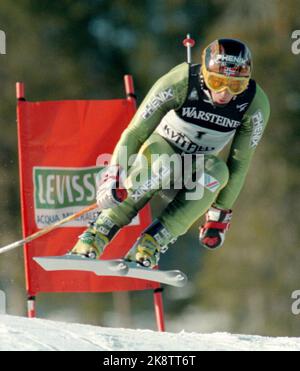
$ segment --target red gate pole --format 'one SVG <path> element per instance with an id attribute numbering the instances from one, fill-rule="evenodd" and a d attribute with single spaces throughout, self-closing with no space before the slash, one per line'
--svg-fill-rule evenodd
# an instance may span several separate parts
<path id="1" fill-rule="evenodd" d="M 126 95 L 128 100 L 134 103 L 136 109 L 137 102 L 137 98 L 135 94 L 133 78 L 131 75 L 126 75 L 124 76 L 124 80 Z"/>
<path id="2" fill-rule="evenodd" d="M 16 96 L 17 100 L 20 100 L 24 101 L 25 99 L 25 84 L 22 82 L 17 82 L 16 85 Z"/>
<path id="3" fill-rule="evenodd" d="M 27 301 L 27 314 L 28 318 L 36 318 L 36 297 L 34 296 L 28 296 Z"/>
<path id="4" fill-rule="evenodd" d="M 36 298 L 34 294 L 27 292 L 27 314 L 28 318 L 35 318 L 36 316 L 36 309 L 35 302 Z M 25 84 L 22 82 L 17 82 L 16 85 L 16 97 L 18 102 L 24 102 L 26 101 L 25 94 Z M 21 168 L 21 162 L 20 164 L 20 179 L 21 199 L 21 203 L 23 206 L 23 176 Z M 20 125 L 20 119 L 19 106 L 18 104 L 17 111 L 17 113 L 18 127 Z M 23 227 L 23 231 L 25 231 L 25 214 L 23 211 L 22 219 Z M 20 132 L 19 127 L 18 128 L 19 144 L 20 146 Z M 27 271 L 27 263 L 25 267 L 26 273 Z M 26 254 L 25 250 L 24 249 L 24 254 Z M 27 256 L 25 260 L 26 262 L 27 260 Z M 19 149 L 19 154 L 20 152 L 20 147 Z M 26 276 L 28 280 L 28 276 L 26 275 Z"/>
<path id="5" fill-rule="evenodd" d="M 164 311 L 162 294 L 163 292 L 163 288 L 159 288 L 154 291 L 154 303 L 156 319 L 157 323 L 157 327 L 159 332 L 165 332 L 165 328 Z"/>

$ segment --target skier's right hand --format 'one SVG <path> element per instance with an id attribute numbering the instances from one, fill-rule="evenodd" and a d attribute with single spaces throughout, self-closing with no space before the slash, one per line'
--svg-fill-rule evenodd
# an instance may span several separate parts
<path id="1" fill-rule="evenodd" d="M 100 179 L 97 192 L 97 203 L 100 209 L 107 209 L 112 208 L 119 205 L 127 198 L 128 194 L 123 184 L 122 178 L 121 173 L 122 175 L 122 170 L 120 166 L 116 165 L 111 165 L 106 168 L 102 173 Z"/>

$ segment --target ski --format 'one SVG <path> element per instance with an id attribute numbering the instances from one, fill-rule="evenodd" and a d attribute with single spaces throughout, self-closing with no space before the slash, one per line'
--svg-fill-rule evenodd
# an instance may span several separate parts
<path id="1" fill-rule="evenodd" d="M 128 267 L 128 270 L 125 277 L 132 278 L 140 279 L 150 281 L 157 282 L 168 285 L 178 287 L 182 287 L 186 285 L 188 281 L 187 276 L 182 272 L 178 270 L 163 270 L 146 268 L 141 266 L 134 262 L 129 262 L 125 261 Z"/>
<path id="2" fill-rule="evenodd" d="M 128 268 L 127 264 L 121 259 L 111 260 L 94 260 L 74 255 L 67 255 L 63 256 L 39 257 L 32 258 L 45 270 L 48 271 L 81 271 L 92 272 L 99 276 L 123 276 L 127 274 Z"/>
<path id="3" fill-rule="evenodd" d="M 126 261 L 121 259 L 111 260 L 94 260 L 74 255 L 66 255 L 64 256 L 40 257 L 36 257 L 32 258 L 46 271 L 81 271 L 92 272 L 99 276 L 121 276 L 125 277 L 151 281 L 177 287 L 181 287 L 185 286 L 188 280 L 186 275 L 182 272 L 178 270 L 165 270 L 153 269 L 142 267 L 136 263 Z"/>

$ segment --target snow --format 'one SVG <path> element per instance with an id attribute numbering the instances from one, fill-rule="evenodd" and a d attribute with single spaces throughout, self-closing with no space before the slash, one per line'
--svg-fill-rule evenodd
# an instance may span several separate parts
<path id="1" fill-rule="evenodd" d="M 0 315 L 0 351 L 130 351 L 244 351 L 300 351 L 300 338 L 269 338 L 256 336 L 236 335 L 225 333 L 204 334 L 180 332 L 176 333 L 160 333 L 147 330 L 135 330 L 112 328 L 108 328 L 51 321 L 42 319 L 30 319 L 5 315 Z"/>

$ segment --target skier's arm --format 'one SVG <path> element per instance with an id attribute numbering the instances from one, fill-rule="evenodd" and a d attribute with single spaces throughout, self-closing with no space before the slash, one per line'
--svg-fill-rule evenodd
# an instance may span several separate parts
<path id="1" fill-rule="evenodd" d="M 124 162 L 124 152 L 122 152 L 122 148 L 126 148 L 127 152 L 127 161 L 131 155 L 137 154 L 143 144 L 153 132 L 159 124 L 161 120 L 170 110 L 178 108 L 183 104 L 186 97 L 188 86 L 188 64 L 184 63 L 176 67 L 157 81 L 148 94 L 142 103 L 139 108 L 127 129 L 123 133 L 114 151 L 111 163 L 113 165 L 118 165 Z"/>
<path id="2" fill-rule="evenodd" d="M 215 206 L 221 209 L 232 209 L 233 206 L 240 193 L 243 186 L 254 154 L 257 146 L 262 136 L 268 122 L 270 114 L 270 107 L 268 98 L 262 89 L 257 84 L 257 91 L 254 99 L 243 119 L 242 125 L 238 130 L 234 138 L 231 148 L 230 154 L 227 162 L 230 176 L 228 184 L 225 187 L 220 193 L 215 203 Z"/>

